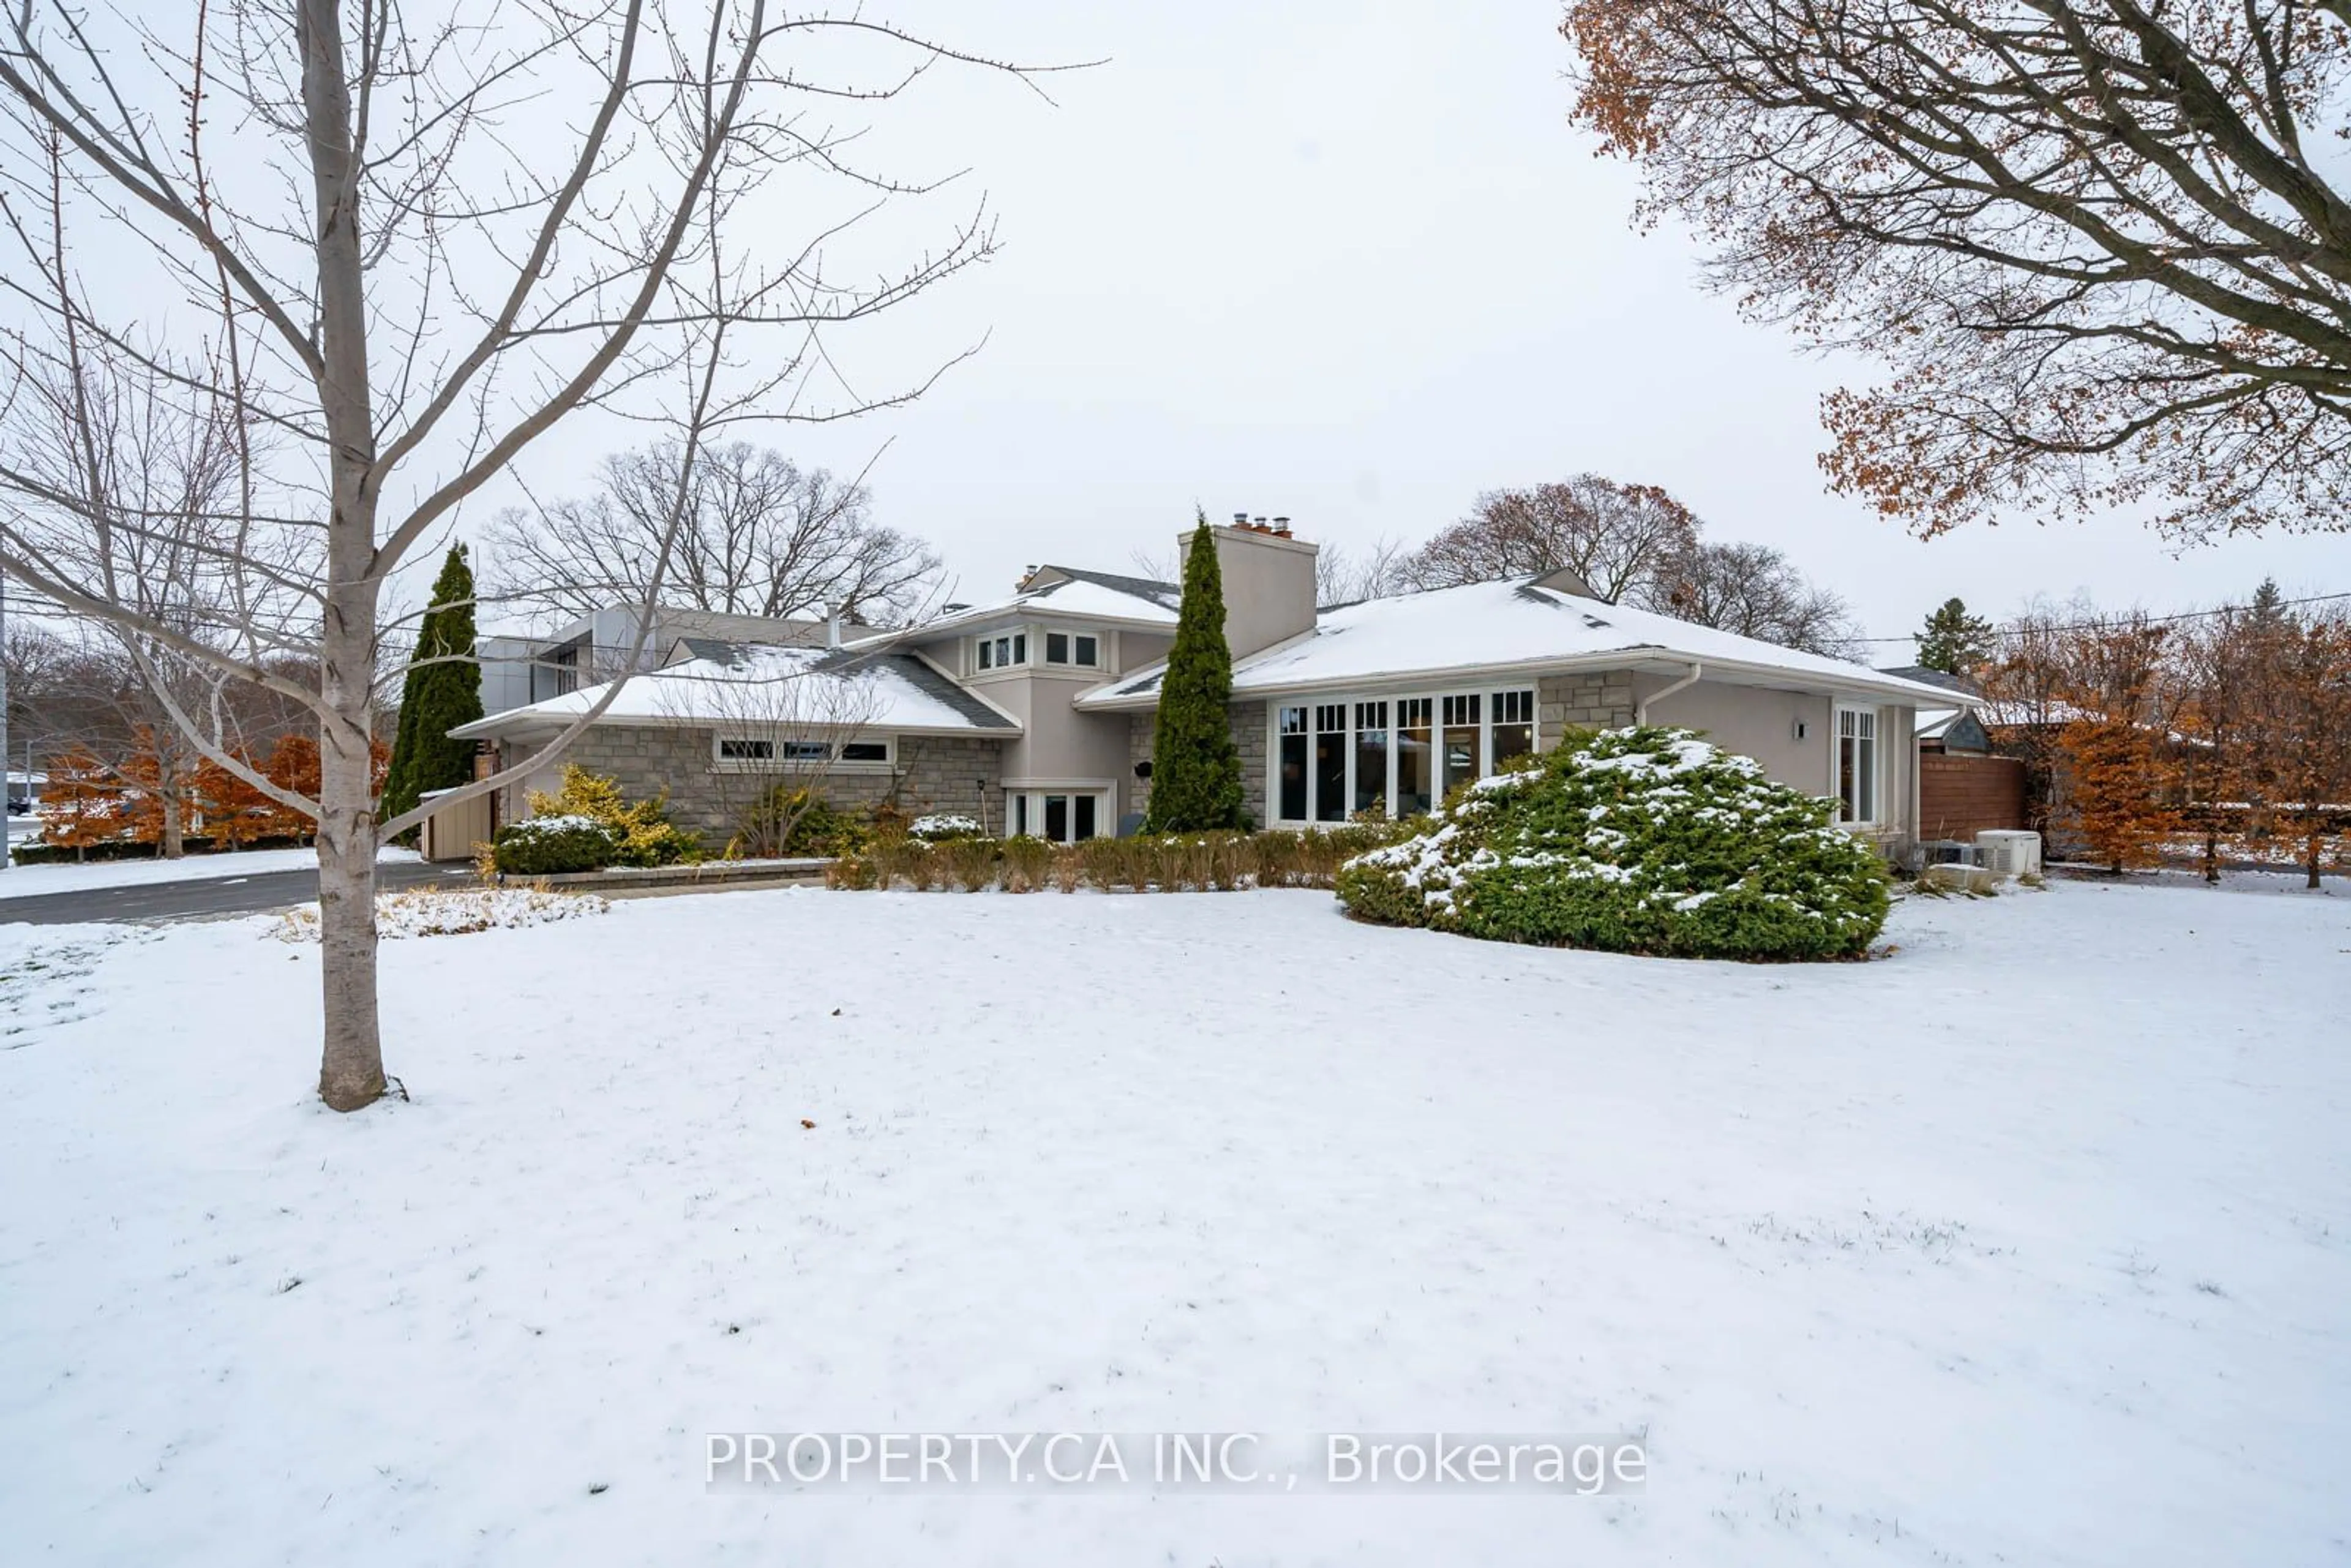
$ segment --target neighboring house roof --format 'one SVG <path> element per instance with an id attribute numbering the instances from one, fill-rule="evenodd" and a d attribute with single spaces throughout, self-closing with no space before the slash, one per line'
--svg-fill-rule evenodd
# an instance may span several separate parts
<path id="1" fill-rule="evenodd" d="M 1938 686 L 1970 697 L 1979 697 L 1982 695 L 1980 684 L 1968 677 L 1921 665 L 1880 667 L 1879 673 L 1908 680 Z"/>
<path id="2" fill-rule="evenodd" d="M 1154 580 L 1045 565 L 1025 579 L 1027 586 L 1011 597 L 987 604 L 965 606 L 927 622 L 855 641 L 851 646 L 871 648 L 891 643 L 926 641 L 939 634 L 1008 619 L 1040 615 L 1172 630 L 1176 622 L 1180 587 Z"/>
<path id="3" fill-rule="evenodd" d="M 789 724 L 915 733 L 1018 733 L 1019 722 L 912 653 L 730 643 L 684 638 L 674 651 L 689 655 L 629 681 L 595 722 L 608 724 Z M 608 682 L 484 717 L 449 732 L 460 738 L 559 727 L 589 711 L 609 688 Z M 765 707 L 747 694 L 764 681 L 776 684 L 777 700 Z"/>
<path id="4" fill-rule="evenodd" d="M 1654 664 L 1671 672 L 1696 662 L 1725 675 L 1901 700 L 1948 702 L 1944 689 L 1843 661 L 1566 592 L 1534 577 L 1519 577 L 1369 601 L 1324 612 L 1312 631 L 1235 662 L 1232 684 L 1236 695 L 1429 678 L 1448 680 L 1475 672 L 1574 666 L 1623 667 Z M 1077 703 L 1084 708 L 1136 708 L 1155 704 L 1164 662 L 1081 695 Z"/>
<path id="5" fill-rule="evenodd" d="M 1922 745 L 1938 745 L 1948 752 L 1984 752 L 1990 749 L 1989 737 L 1972 709 L 1961 708 L 1935 710 L 1921 707 L 1915 716 L 1914 735 L 1917 741 Z"/>

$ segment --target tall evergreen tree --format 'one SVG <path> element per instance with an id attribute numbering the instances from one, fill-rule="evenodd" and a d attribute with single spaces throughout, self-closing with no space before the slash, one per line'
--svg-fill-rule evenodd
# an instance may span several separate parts
<path id="1" fill-rule="evenodd" d="M 1917 664 L 1922 667 L 1963 676 L 1988 661 L 1997 645 L 1994 629 L 1987 618 L 1970 613 L 1961 600 L 1954 596 L 1929 614 L 1917 639 Z"/>
<path id="2" fill-rule="evenodd" d="M 424 792 L 458 786 L 472 777 L 473 741 L 449 738 L 448 730 L 483 716 L 479 666 L 475 662 L 475 587 L 465 544 L 453 545 L 437 579 L 404 682 L 395 741 L 379 810 L 379 821 L 412 809 Z"/>
<path id="3" fill-rule="evenodd" d="M 2266 577 L 2259 586 L 2251 601 L 2250 612 L 2253 624 L 2263 632 L 2274 631 L 2285 620 L 2285 609 L 2282 594 L 2273 577 Z"/>
<path id="4" fill-rule="evenodd" d="M 1199 516 L 1186 560 L 1177 628 L 1162 685 L 1155 734 L 1152 789 L 1146 816 L 1146 831 L 1167 832 L 1243 828 L 1247 823 L 1239 761 L 1227 714 L 1231 690 L 1231 659 L 1225 633 L 1225 609 L 1216 540 L 1203 511 Z"/>

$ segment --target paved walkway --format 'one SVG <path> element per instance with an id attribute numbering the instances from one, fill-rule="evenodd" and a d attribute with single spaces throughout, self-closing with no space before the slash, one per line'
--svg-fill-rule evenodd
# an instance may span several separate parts
<path id="1" fill-rule="evenodd" d="M 317 873 L 312 868 L 194 880 L 46 894 L 0 900 L 0 923 L 63 924 L 144 921 L 162 922 L 214 918 L 290 908 L 317 899 Z M 377 866 L 379 888 L 392 890 L 449 883 L 465 884 L 473 881 L 472 868 L 465 862 L 388 862 Z"/>

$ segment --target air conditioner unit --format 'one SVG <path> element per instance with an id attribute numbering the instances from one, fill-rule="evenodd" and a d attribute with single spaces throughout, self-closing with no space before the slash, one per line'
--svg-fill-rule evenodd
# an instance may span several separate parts
<path id="1" fill-rule="evenodd" d="M 2042 839 L 2037 832 L 2023 831 L 1986 830 L 1978 833 L 1976 841 L 1982 853 L 1982 863 L 2000 876 L 2008 877 L 2040 874 L 2042 868 Z"/>

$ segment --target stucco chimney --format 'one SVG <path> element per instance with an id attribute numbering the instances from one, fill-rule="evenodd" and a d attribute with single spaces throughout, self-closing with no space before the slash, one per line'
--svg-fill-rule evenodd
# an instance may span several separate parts
<path id="1" fill-rule="evenodd" d="M 829 612 L 826 624 L 827 646 L 829 650 L 839 650 L 842 644 L 842 618 L 841 611 L 837 607 Z"/>
<path id="2" fill-rule="evenodd" d="M 1217 554 L 1226 609 L 1226 635 L 1231 656 L 1238 659 L 1311 630 L 1315 622 L 1317 545 L 1277 532 L 1271 526 L 1253 525 L 1246 513 L 1238 513 L 1231 527 L 1211 528 Z M 1186 558 L 1194 531 L 1186 530 L 1177 540 L 1177 560 Z"/>

